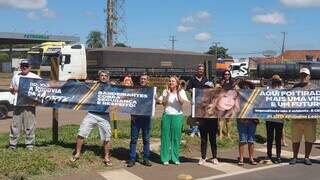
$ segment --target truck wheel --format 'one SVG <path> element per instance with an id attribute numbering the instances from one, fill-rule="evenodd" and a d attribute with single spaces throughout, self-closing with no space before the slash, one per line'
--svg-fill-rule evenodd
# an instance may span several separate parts
<path id="1" fill-rule="evenodd" d="M 8 109 L 7 106 L 3 105 L 0 105 L 0 119 L 4 119 L 7 118 L 8 113 Z"/>

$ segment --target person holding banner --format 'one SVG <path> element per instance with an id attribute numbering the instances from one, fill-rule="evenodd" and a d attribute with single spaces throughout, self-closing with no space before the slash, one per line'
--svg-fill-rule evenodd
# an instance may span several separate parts
<path id="1" fill-rule="evenodd" d="M 36 119 L 35 114 L 35 107 L 33 106 L 14 106 L 14 109 L 13 116 L 10 128 L 9 144 L 9 148 L 12 149 L 16 149 L 21 128 L 23 127 L 24 128 L 25 136 L 25 144 L 27 149 L 29 150 L 33 150 L 34 145 L 35 141 Z M 18 91 L 19 87 L 19 81 L 21 77 L 32 78 L 40 79 L 40 77 L 34 73 L 30 72 L 30 65 L 31 65 L 28 60 L 22 60 L 20 64 L 20 68 L 21 72 L 13 76 L 10 86 L 9 91 L 13 94 L 15 95 Z"/>
<path id="2" fill-rule="evenodd" d="M 305 154 L 304 163 L 307 165 L 312 165 L 312 163 L 310 159 L 309 158 L 312 148 L 313 143 L 316 139 L 316 131 L 317 119 L 292 119 L 291 128 L 292 126 L 292 139 L 293 157 L 290 162 L 291 165 L 297 164 L 298 160 L 298 156 L 300 145 L 301 140 L 303 135 L 305 139 Z M 317 88 L 315 85 L 310 82 L 311 74 L 310 75 L 310 70 L 307 68 L 301 68 L 300 71 L 300 81 L 299 83 L 294 85 L 293 89 L 302 90 L 308 90 Z"/>
<path id="3" fill-rule="evenodd" d="M 179 159 L 180 149 L 181 136 L 183 123 L 183 116 L 182 105 L 190 102 L 187 97 L 185 91 L 181 88 L 179 78 L 175 76 L 171 76 L 168 87 L 164 90 L 162 94 L 158 99 L 160 103 L 164 105 L 164 112 L 162 116 L 161 125 L 161 147 L 160 154 L 161 160 L 164 165 L 169 165 L 169 161 L 172 160 L 174 164 L 179 165 L 180 163 Z"/>
<path id="4" fill-rule="evenodd" d="M 248 144 L 249 160 L 250 164 L 253 165 L 257 165 L 257 163 L 254 159 L 254 138 L 256 130 L 256 127 L 260 120 L 256 119 L 237 119 L 237 128 L 239 136 L 239 160 L 238 165 L 243 167 L 244 163 L 244 148 L 246 144 Z M 238 86 L 242 89 L 253 89 L 256 87 L 251 82 L 243 80 L 238 83 Z"/>
<path id="5" fill-rule="evenodd" d="M 105 165 L 110 166 L 112 166 L 112 163 L 110 159 L 109 151 L 110 147 L 109 142 L 111 138 L 112 134 L 111 133 L 111 127 L 110 122 L 109 113 L 105 112 L 99 112 L 89 111 L 80 126 L 78 135 L 76 141 L 76 145 L 75 154 L 71 157 L 70 161 L 73 162 L 77 161 L 80 158 L 81 152 L 82 147 L 84 143 L 84 139 L 88 137 L 92 129 L 96 126 L 98 127 L 100 133 L 100 137 L 103 142 L 104 146 L 104 161 Z M 100 70 L 98 73 L 99 78 L 99 82 L 97 83 L 109 83 L 109 72 L 105 70 Z"/>
<path id="6" fill-rule="evenodd" d="M 129 153 L 130 159 L 127 165 L 127 167 L 132 167 L 135 165 L 136 157 L 136 147 L 140 129 L 141 129 L 142 133 L 143 145 L 143 160 L 142 164 L 149 167 L 153 165 L 149 162 L 150 148 L 150 140 L 151 120 L 151 116 L 133 115 L 131 115 L 131 135 L 130 148 Z M 140 87 L 146 87 L 148 82 L 148 75 L 145 73 L 140 76 L 139 88 Z"/>
<path id="7" fill-rule="evenodd" d="M 133 81 L 131 77 L 131 74 L 127 73 L 128 74 L 125 74 L 124 78 L 121 84 L 122 85 L 124 86 L 133 87 L 134 85 Z"/>
<path id="8" fill-rule="evenodd" d="M 197 72 L 188 82 L 186 89 L 188 91 L 191 93 L 193 88 L 205 88 L 206 85 L 204 84 L 207 83 L 209 81 L 205 75 L 205 68 L 203 64 L 199 64 L 197 67 Z M 189 129 L 191 133 L 190 136 L 193 137 L 194 137 L 195 134 L 200 135 L 199 132 L 198 126 L 191 126 L 191 124 Z"/>
<path id="9" fill-rule="evenodd" d="M 281 157 L 281 139 L 283 135 L 283 133 L 282 135 L 284 123 L 283 120 L 269 119 L 266 120 L 267 140 L 267 156 L 265 160 L 266 163 L 272 160 L 272 150 L 273 140 L 275 137 L 276 151 L 276 158 L 273 162 L 277 164 L 282 162 Z M 271 79 L 271 89 L 282 89 L 282 80 L 279 75 L 273 75 Z"/>
<path id="10" fill-rule="evenodd" d="M 228 90 L 234 90 L 237 88 L 236 81 L 235 81 L 232 79 L 230 70 L 225 70 L 223 74 L 223 76 L 217 83 L 217 87 L 220 87 L 225 90 L 231 92 Z M 222 139 L 223 137 L 223 132 L 225 121 L 226 123 L 226 129 L 227 137 L 230 138 L 230 131 L 229 131 L 231 127 L 231 118 L 219 118 L 219 138 Z"/>

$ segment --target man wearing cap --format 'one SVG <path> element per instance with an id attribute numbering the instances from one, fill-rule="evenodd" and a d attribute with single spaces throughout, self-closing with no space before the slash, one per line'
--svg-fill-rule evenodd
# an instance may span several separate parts
<path id="1" fill-rule="evenodd" d="M 14 109 L 13 116 L 10 128 L 9 144 L 9 148 L 12 149 L 16 149 L 21 128 L 23 127 L 24 128 L 25 136 L 25 144 L 27 149 L 29 150 L 33 150 L 33 148 L 35 141 L 35 131 L 36 127 L 35 118 L 35 107 L 33 106 L 15 106 Z M 34 73 L 30 72 L 30 64 L 28 60 L 22 60 L 20 64 L 20 68 L 21 72 L 13 76 L 10 86 L 9 91 L 14 95 L 18 92 L 19 84 L 20 77 L 31 78 L 35 78 L 40 79 L 40 77 Z"/>
<path id="2" fill-rule="evenodd" d="M 81 152 L 82 147 L 84 143 L 84 139 L 88 137 L 94 127 L 98 127 L 100 135 L 100 139 L 103 141 L 104 149 L 104 159 L 103 161 L 106 166 L 112 166 L 112 162 L 111 162 L 109 153 L 110 147 L 111 131 L 111 127 L 110 122 L 109 113 L 105 112 L 101 112 L 89 111 L 85 117 L 83 121 L 80 126 L 78 135 L 76 141 L 76 145 L 75 154 L 71 157 L 70 161 L 73 162 L 77 161 L 80 158 Z M 97 83 L 109 83 L 109 72 L 105 70 L 100 70 L 98 73 L 99 78 L 99 82 Z"/>
<path id="3" fill-rule="evenodd" d="M 312 165 L 312 163 L 310 159 L 309 158 L 312 148 L 313 143 L 316 139 L 316 130 L 317 120 L 315 119 L 293 119 L 291 124 L 292 126 L 292 139 L 293 157 L 289 164 L 293 165 L 297 163 L 297 160 L 302 136 L 304 136 L 305 142 L 305 154 L 304 163 L 307 165 Z M 307 90 L 316 88 L 316 86 L 310 82 L 311 75 L 310 74 L 310 70 L 307 68 L 303 68 L 301 69 L 300 70 L 300 81 L 299 83 L 294 85 L 293 89 L 302 90 Z"/>

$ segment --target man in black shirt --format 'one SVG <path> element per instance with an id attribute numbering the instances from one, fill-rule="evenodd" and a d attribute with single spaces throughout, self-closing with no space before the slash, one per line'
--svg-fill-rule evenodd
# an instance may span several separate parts
<path id="1" fill-rule="evenodd" d="M 205 69 L 203 64 L 199 64 L 197 67 L 197 72 L 189 81 L 186 90 L 190 92 L 191 94 L 193 88 L 202 88 L 206 87 L 205 83 L 209 81 L 208 80 L 206 76 L 205 78 Z M 198 128 L 198 126 L 190 126 L 190 130 L 192 138 L 195 134 L 199 135 L 200 134 Z"/>

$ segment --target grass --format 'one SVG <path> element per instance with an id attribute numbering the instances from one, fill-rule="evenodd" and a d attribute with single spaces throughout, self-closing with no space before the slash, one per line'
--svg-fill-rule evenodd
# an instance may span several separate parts
<path id="1" fill-rule="evenodd" d="M 15 150 L 7 150 L 8 134 L 0 134 L 0 179 L 42 179 L 48 177 L 71 174 L 75 172 L 80 172 L 87 171 L 91 169 L 98 170 L 107 169 L 102 162 L 103 153 L 98 131 L 97 129 L 93 130 L 90 136 L 87 140 L 81 159 L 74 163 L 69 162 L 69 158 L 71 157 L 75 144 L 75 137 L 78 131 L 79 125 L 67 125 L 69 126 L 64 126 L 59 129 L 59 141 L 56 145 L 51 142 L 51 129 L 37 129 L 36 134 L 36 146 L 34 151 L 27 151 L 23 146 L 23 137 L 20 138 L 19 147 Z M 124 163 L 128 158 L 128 151 L 130 135 L 130 121 L 118 121 L 119 137 L 120 138 L 112 140 L 112 154 L 114 166 L 112 168 L 122 167 Z M 181 145 L 181 155 L 187 157 L 199 156 L 200 152 L 200 142 L 199 138 L 192 138 L 184 133 L 182 138 L 186 142 Z M 218 149 L 236 147 L 238 143 L 238 138 L 235 123 L 234 121 L 231 131 L 231 139 L 218 140 Z M 160 138 L 160 119 L 157 118 L 153 119 L 151 136 L 154 138 Z M 264 143 L 265 138 L 265 125 L 262 120 L 257 129 L 257 135 L 259 143 Z M 285 128 L 287 137 L 290 137 L 290 121 L 285 126 Z M 142 151 L 141 145 L 139 145 L 138 152 Z M 187 129 L 187 125 L 184 123 L 184 129 Z M 158 158 L 159 152 L 155 152 Z M 320 123 L 318 123 L 318 128 L 319 130 Z M 318 137 L 320 132 L 318 131 Z"/>

